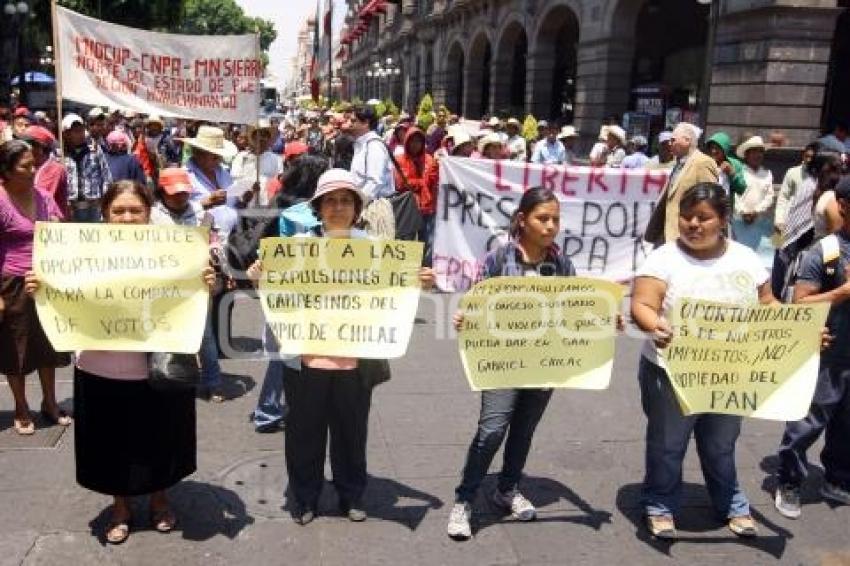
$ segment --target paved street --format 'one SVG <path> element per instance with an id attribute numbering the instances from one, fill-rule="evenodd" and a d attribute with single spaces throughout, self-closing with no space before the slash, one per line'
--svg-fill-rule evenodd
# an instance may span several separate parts
<path id="1" fill-rule="evenodd" d="M 673 544 L 649 541 L 641 528 L 638 495 L 642 471 L 644 425 L 635 378 L 639 341 L 621 338 L 612 389 L 604 392 L 557 391 L 537 433 L 523 489 L 541 512 L 535 523 L 521 524 L 504 519 L 481 496 L 476 506 L 479 518 L 475 539 L 461 544 L 445 537 L 446 522 L 461 464 L 477 420 L 478 400 L 463 378 L 454 340 L 438 338 L 449 309 L 450 295 L 427 295 L 407 358 L 393 363 L 394 380 L 375 391 L 369 442 L 370 485 L 366 505 L 370 520 L 357 525 L 336 514 L 332 487 L 326 489 L 318 519 L 304 528 L 293 523 L 284 505 L 283 434 L 256 435 L 246 418 L 256 399 L 266 364 L 255 361 L 224 361 L 231 391 L 237 398 L 220 405 L 198 402 L 198 472 L 171 491 L 181 523 L 179 530 L 166 536 L 149 530 L 141 503 L 133 533 L 125 546 L 107 547 L 98 539 L 110 499 L 78 488 L 73 477 L 73 427 L 63 435 L 58 428 L 39 430 L 37 436 L 21 440 L 11 430 L 11 402 L 8 387 L 0 388 L 0 564 L 205 564 L 299 564 L 310 565 L 363 564 L 411 565 L 678 564 L 850 564 L 850 509 L 823 504 L 815 493 L 820 483 L 820 468 L 814 469 L 802 520 L 794 522 L 778 517 L 764 488 L 782 428 L 778 422 L 747 421 L 738 448 L 740 478 L 753 503 L 762 534 L 756 541 L 740 541 L 712 518 L 693 448 L 686 463 L 686 506 L 679 519 L 681 539 Z M 255 347 L 261 321 L 255 304 L 239 303 L 235 331 L 241 346 Z M 60 372 L 59 397 L 70 407 L 70 370 Z M 31 407 L 39 407 L 35 378 L 29 385 Z"/>

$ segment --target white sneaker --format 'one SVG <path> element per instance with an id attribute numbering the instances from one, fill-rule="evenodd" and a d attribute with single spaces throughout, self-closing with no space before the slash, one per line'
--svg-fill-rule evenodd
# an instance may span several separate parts
<path id="1" fill-rule="evenodd" d="M 466 540 L 472 537 L 470 520 L 471 522 L 472 511 L 470 503 L 455 503 L 450 514 L 447 530 L 448 536 L 457 540 Z"/>
<path id="2" fill-rule="evenodd" d="M 493 501 L 499 506 L 510 511 L 513 517 L 521 521 L 533 521 L 536 517 L 536 510 L 532 503 L 523 496 L 517 488 L 507 493 L 501 493 L 497 488 L 493 494 Z"/>

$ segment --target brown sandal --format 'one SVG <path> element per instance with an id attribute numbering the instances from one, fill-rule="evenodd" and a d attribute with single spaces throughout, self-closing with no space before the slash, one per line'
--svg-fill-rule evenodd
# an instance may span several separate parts
<path id="1" fill-rule="evenodd" d="M 156 511 L 151 510 L 151 522 L 155 530 L 161 533 L 168 533 L 172 531 L 176 524 L 176 518 L 173 512 L 168 508 Z"/>
<path id="2" fill-rule="evenodd" d="M 29 436 L 35 434 L 35 425 L 33 421 L 29 418 L 25 419 L 21 419 L 15 418 L 13 421 L 13 426 L 16 433 L 22 436 Z"/>

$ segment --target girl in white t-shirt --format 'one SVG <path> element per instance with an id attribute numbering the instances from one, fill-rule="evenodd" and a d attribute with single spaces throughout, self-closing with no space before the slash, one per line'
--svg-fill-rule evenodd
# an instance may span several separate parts
<path id="1" fill-rule="evenodd" d="M 682 415 L 664 365 L 664 351 L 673 337 L 667 318 L 670 307 L 683 297 L 739 304 L 774 303 L 768 273 L 752 250 L 727 238 L 723 233 L 729 217 L 729 202 L 724 190 L 719 184 L 701 183 L 687 190 L 681 199 L 679 221 L 680 238 L 653 251 L 638 272 L 634 286 L 631 313 L 636 325 L 651 335 L 642 354 L 639 373 L 643 409 L 648 419 L 646 438 L 646 473 L 643 485 L 642 499 L 650 532 L 658 538 L 675 538 L 674 516 L 679 507 L 682 485 L 682 465 L 692 431 L 695 438 L 707 488 L 716 512 L 727 520 L 729 528 L 737 535 L 752 537 L 758 533 L 750 513 L 748 500 L 738 484 L 735 462 L 735 444 L 740 432 L 741 417 L 717 414 Z"/>

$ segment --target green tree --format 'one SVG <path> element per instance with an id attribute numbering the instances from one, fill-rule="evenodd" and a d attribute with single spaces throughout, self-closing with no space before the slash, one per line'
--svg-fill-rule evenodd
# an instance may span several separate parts
<path id="1" fill-rule="evenodd" d="M 384 100 L 384 105 L 386 110 L 386 114 L 397 118 L 400 114 L 400 110 L 390 97 Z"/>
<path id="2" fill-rule="evenodd" d="M 532 143 L 537 140 L 538 134 L 538 125 L 537 121 L 534 116 L 529 114 L 526 117 L 524 121 L 522 131 L 522 135 L 526 140 L 527 142 Z"/>
<path id="3" fill-rule="evenodd" d="M 433 112 L 433 100 L 430 93 L 426 93 L 422 98 L 419 105 L 416 120 L 418 127 L 423 131 L 427 131 L 428 129 L 435 119 Z"/>
<path id="4" fill-rule="evenodd" d="M 179 25 L 183 11 L 185 0 L 59 0 L 59 5 L 66 7 L 77 12 L 110 22 L 142 29 L 162 31 L 174 31 L 175 25 Z M 37 0 L 36 5 L 42 9 L 49 19 L 50 7 L 50 0 Z"/>

